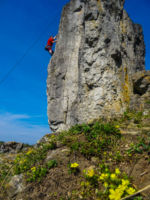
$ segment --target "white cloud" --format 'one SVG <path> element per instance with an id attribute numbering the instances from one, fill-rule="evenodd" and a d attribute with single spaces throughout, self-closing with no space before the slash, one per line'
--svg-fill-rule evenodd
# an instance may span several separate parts
<path id="1" fill-rule="evenodd" d="M 32 144 L 36 143 L 37 139 L 38 140 L 47 133 L 50 133 L 50 129 L 49 129 L 48 125 L 40 125 L 31 123 L 32 116 L 29 116 L 25 114 L 17 114 L 7 113 L 3 113 L 1 114 L 0 115 L 0 141 L 14 141 L 27 143 Z M 30 122 L 26 120 L 30 119 Z"/>

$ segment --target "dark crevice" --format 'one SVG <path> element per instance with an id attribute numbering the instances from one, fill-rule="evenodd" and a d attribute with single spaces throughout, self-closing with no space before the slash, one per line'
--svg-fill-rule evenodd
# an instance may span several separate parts
<path id="1" fill-rule="evenodd" d="M 122 59 L 121 52 L 117 50 L 116 51 L 116 52 L 110 56 L 114 59 L 114 60 L 118 68 L 122 65 Z"/>
<path id="2" fill-rule="evenodd" d="M 141 43 L 141 39 L 138 37 L 135 38 L 134 47 L 134 51 L 136 54 L 137 50 L 137 45 L 138 47 Z"/>
<path id="3" fill-rule="evenodd" d="M 90 12 L 85 15 L 85 21 L 88 21 L 97 20 L 99 15 L 98 11 L 93 11 L 95 12 Z"/>
<path id="4" fill-rule="evenodd" d="M 110 38 L 107 38 L 104 40 L 105 44 L 109 44 L 111 40 Z"/>
<path id="5" fill-rule="evenodd" d="M 96 87 L 92 84 L 87 84 L 88 90 L 91 90 Z"/>
<path id="6" fill-rule="evenodd" d="M 82 10 L 82 6 L 80 5 L 81 6 L 77 8 L 73 11 L 76 12 L 80 12 Z"/>
<path id="7" fill-rule="evenodd" d="M 135 94 L 137 94 L 141 96 L 146 93 L 150 84 L 147 84 L 143 87 L 139 87 L 143 85 L 142 84 L 143 79 L 147 76 L 143 76 L 145 77 L 142 77 L 138 80 L 135 82 L 134 81 L 133 92 Z"/>

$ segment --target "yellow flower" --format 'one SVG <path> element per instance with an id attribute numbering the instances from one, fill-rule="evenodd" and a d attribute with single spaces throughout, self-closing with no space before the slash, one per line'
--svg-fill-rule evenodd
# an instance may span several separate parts
<path id="1" fill-rule="evenodd" d="M 108 178 L 109 176 L 110 175 L 106 173 L 102 173 L 99 178 L 99 180 L 104 180 Z"/>
<path id="2" fill-rule="evenodd" d="M 109 199 L 112 200 L 120 200 L 122 195 L 122 192 L 120 192 L 116 189 L 117 190 L 110 189 L 109 192 L 110 192 Z"/>
<path id="3" fill-rule="evenodd" d="M 126 186 L 124 185 L 119 185 L 117 189 L 118 192 L 119 190 L 120 194 L 122 191 L 122 195 L 126 189 Z"/>
<path id="4" fill-rule="evenodd" d="M 117 129 L 121 127 L 118 125 L 116 125 L 115 128 L 117 128 Z"/>
<path id="5" fill-rule="evenodd" d="M 55 138 L 55 135 L 51 135 L 51 138 Z"/>
<path id="6" fill-rule="evenodd" d="M 93 177 L 94 175 L 94 170 L 92 169 L 90 170 L 88 170 L 86 175 L 89 177 Z"/>
<path id="7" fill-rule="evenodd" d="M 33 172 L 37 171 L 36 170 L 36 167 L 32 167 L 31 170 Z"/>
<path id="8" fill-rule="evenodd" d="M 116 174 L 111 174 L 110 176 L 111 180 L 116 180 L 117 178 Z"/>
<path id="9" fill-rule="evenodd" d="M 130 187 L 125 191 L 130 195 L 131 195 L 135 193 L 135 189 L 131 187 Z"/>
<path id="10" fill-rule="evenodd" d="M 122 179 L 122 185 L 127 187 L 129 185 L 129 181 L 124 179 Z"/>
<path id="11" fill-rule="evenodd" d="M 116 168 L 115 170 L 115 174 L 118 175 L 120 174 L 120 172 L 119 168 Z"/>
<path id="12" fill-rule="evenodd" d="M 108 183 L 106 182 L 104 182 L 104 187 L 107 188 L 108 187 Z"/>
<path id="13" fill-rule="evenodd" d="M 33 153 L 33 149 L 29 149 L 26 154 L 27 155 L 31 155 L 29 154 Z"/>
<path id="14" fill-rule="evenodd" d="M 70 167 L 72 168 L 76 168 L 80 165 L 77 163 L 71 163 Z"/>

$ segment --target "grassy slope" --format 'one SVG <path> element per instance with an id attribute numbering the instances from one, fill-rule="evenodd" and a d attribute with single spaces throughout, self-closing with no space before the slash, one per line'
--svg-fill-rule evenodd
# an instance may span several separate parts
<path id="1" fill-rule="evenodd" d="M 51 200 L 55 199 L 62 200 L 73 200 L 77 199 L 92 200 L 105 200 L 113 198 L 111 195 L 122 183 L 122 179 L 130 182 L 122 194 L 122 196 L 129 196 L 127 190 L 130 188 L 137 190 L 150 184 L 150 113 L 144 116 L 142 112 L 135 113 L 127 111 L 121 118 L 107 121 L 105 120 L 96 120 L 88 124 L 77 125 L 66 131 L 56 134 L 46 135 L 38 146 L 34 147 L 30 147 L 25 152 L 21 152 L 17 154 L 7 154 L 1 155 L 0 172 L 1 192 L 0 199 L 4 200 L 11 199 L 35 200 L 38 199 Z M 20 194 L 13 191 L 16 190 L 10 181 L 13 176 L 23 174 L 23 178 L 18 184 L 24 184 L 25 188 Z M 150 191 L 146 191 L 131 199 L 140 200 L 148 200 L 150 196 Z M 113 179 L 113 175 L 117 167 L 122 172 Z M 72 162 L 79 165 L 76 167 L 71 167 Z M 107 174 L 106 180 L 101 177 L 102 174 Z M 116 200 L 121 198 L 116 196 Z"/>

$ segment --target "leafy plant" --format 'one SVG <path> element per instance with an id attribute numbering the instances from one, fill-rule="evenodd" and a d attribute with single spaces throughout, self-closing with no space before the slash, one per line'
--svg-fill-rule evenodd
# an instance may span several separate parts
<path id="1" fill-rule="evenodd" d="M 150 100 L 148 100 L 144 103 L 149 104 L 150 104 Z"/>
<path id="2" fill-rule="evenodd" d="M 108 150 L 108 149 L 113 147 L 113 146 L 116 142 L 121 136 L 119 128 L 112 123 L 102 123 L 99 121 L 95 121 L 97 122 L 88 125 L 84 124 L 76 125 L 71 128 L 68 132 L 62 132 L 58 138 L 60 140 L 66 145 L 71 148 L 71 151 L 76 152 L 78 151 L 88 158 L 92 156 L 101 156 L 102 151 Z M 81 137 L 85 139 L 82 140 L 78 139 Z"/>
<path id="3" fill-rule="evenodd" d="M 98 169 L 93 170 L 95 169 L 84 170 L 84 176 L 86 180 L 81 182 L 81 190 L 80 197 L 81 195 L 83 199 L 85 199 L 90 196 L 92 196 L 94 200 L 95 199 L 117 200 L 119 200 L 122 198 L 135 193 L 136 190 L 135 189 L 132 185 L 129 178 L 117 168 L 113 171 L 110 170 L 109 167 L 104 164 L 101 164 Z M 138 198 L 141 199 L 140 195 Z"/>
<path id="4" fill-rule="evenodd" d="M 45 159 L 46 155 L 48 150 L 54 149 L 56 148 L 56 144 L 53 142 L 52 142 L 48 144 L 42 144 L 39 148 L 35 149 L 33 148 L 29 148 L 29 149 L 26 153 L 22 153 L 18 155 L 17 156 L 15 159 L 14 163 L 14 167 L 13 168 L 14 174 L 18 174 L 28 171 L 32 166 L 36 165 L 36 163 Z"/>
<path id="5" fill-rule="evenodd" d="M 2 182 L 8 174 L 10 167 L 10 166 L 4 163 L 0 163 L 0 182 Z"/>
<path id="6" fill-rule="evenodd" d="M 44 167 L 40 166 L 36 167 L 35 166 L 31 168 L 30 171 L 27 172 L 27 181 L 32 182 L 37 180 L 40 181 L 42 177 L 44 177 L 46 175 L 47 171 L 48 170 Z"/>
<path id="7" fill-rule="evenodd" d="M 51 168 L 57 167 L 58 164 L 56 160 L 51 160 L 47 162 L 48 169 L 52 169 Z"/>
<path id="8" fill-rule="evenodd" d="M 146 139 L 144 138 L 140 138 L 138 143 L 135 144 L 133 143 L 130 144 L 130 147 L 127 151 L 128 154 L 139 153 L 143 153 L 145 151 L 149 151 L 150 149 L 150 140 L 149 142 L 144 140 Z"/>

